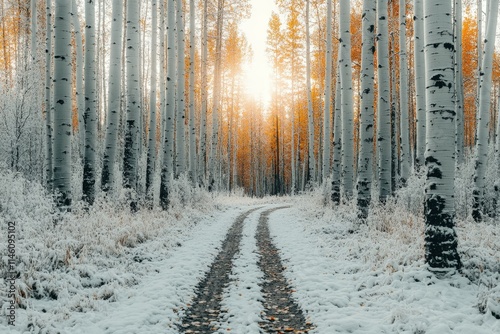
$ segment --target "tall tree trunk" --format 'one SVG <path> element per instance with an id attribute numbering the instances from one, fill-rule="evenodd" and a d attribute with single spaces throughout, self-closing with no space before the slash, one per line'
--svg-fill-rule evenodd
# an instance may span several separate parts
<path id="1" fill-rule="evenodd" d="M 78 14 L 78 7 L 76 0 L 72 0 L 72 17 L 73 31 L 75 36 L 76 62 L 76 96 L 78 120 L 78 129 L 77 133 L 79 144 L 78 146 L 79 150 L 79 156 L 83 159 L 85 148 L 85 122 L 84 118 L 85 108 L 84 76 L 84 65 L 83 46 L 80 21 Z"/>
<path id="2" fill-rule="evenodd" d="M 96 103 L 97 97 L 96 86 L 95 27 L 95 2 L 92 0 L 85 1 L 85 17 L 86 21 L 85 44 L 85 111 L 84 115 L 85 127 L 85 143 L 84 158 L 83 181 L 83 200 L 92 205 L 95 199 L 95 164 L 97 125 L 97 107 Z"/>
<path id="3" fill-rule="evenodd" d="M 157 18 L 157 0 L 152 0 L 152 19 L 151 52 L 151 66 L 150 89 L 150 118 L 148 144 L 147 160 L 146 173 L 146 195 L 152 202 L 153 198 L 151 191 L 151 188 L 153 181 L 156 159 L 156 111 L 157 97 L 156 99 L 157 91 L 157 33 L 158 29 Z"/>
<path id="4" fill-rule="evenodd" d="M 124 188 L 136 191 L 138 187 L 137 180 L 138 149 L 141 144 L 141 126 L 140 128 L 141 108 L 140 77 L 140 41 L 139 2 L 131 1 L 127 3 L 127 12 L 126 35 L 127 43 L 126 52 L 127 66 L 126 71 L 127 91 L 126 118 L 124 150 L 123 181 Z M 134 209 L 134 202 L 132 202 L 132 209 Z"/>
<path id="5" fill-rule="evenodd" d="M 45 60 L 46 64 L 45 79 L 45 104 L 44 102 L 46 117 L 46 121 L 45 125 L 46 129 L 46 154 L 45 158 L 46 164 L 46 186 L 49 191 L 52 191 L 53 181 L 53 127 L 52 118 L 53 114 L 52 103 L 52 88 L 51 90 L 52 82 L 52 9 L 52 0 L 46 0 L 46 41 Z"/>
<path id="6" fill-rule="evenodd" d="M 212 128 L 211 149 L 209 163 L 210 161 L 210 174 L 209 191 L 215 190 L 215 179 L 216 165 L 218 142 L 218 120 L 221 79 L 221 70 L 222 48 L 223 19 L 224 17 L 224 0 L 218 0 L 217 20 L 216 37 L 216 57 L 214 73 L 213 107 L 212 112 Z"/>
<path id="7" fill-rule="evenodd" d="M 426 136 L 426 96 L 425 94 L 426 90 L 424 72 L 425 74 L 424 37 L 424 31 L 423 0 L 414 0 L 414 70 L 415 88 L 416 110 L 416 164 L 418 168 L 424 165 L 424 159 Z"/>
<path id="8" fill-rule="evenodd" d="M 177 22 L 177 69 L 178 73 L 177 78 L 177 97 L 176 132 L 175 159 L 176 166 L 175 171 L 175 177 L 177 178 L 186 171 L 185 140 L 185 121 L 186 117 L 185 98 L 185 44 L 184 21 L 184 11 L 182 1 L 180 0 L 177 3 L 177 14 L 176 18 Z"/>
<path id="9" fill-rule="evenodd" d="M 399 0 L 399 6 L 400 32 L 399 30 L 400 62 L 400 165 L 401 169 L 400 178 L 401 185 L 404 186 L 408 180 L 410 169 L 410 146 L 409 123 L 408 78 L 408 70 L 406 42 L 406 0 Z"/>
<path id="10" fill-rule="evenodd" d="M 38 32 L 37 23 L 37 1 L 35 0 L 31 0 L 30 6 L 31 16 L 31 55 L 33 63 L 37 63 L 36 62 L 38 58 L 37 53 L 37 30 Z"/>
<path id="11" fill-rule="evenodd" d="M 341 90 L 340 71 L 336 71 L 338 72 L 337 79 L 335 90 L 336 91 L 334 103 L 335 105 L 334 118 L 333 151 L 332 181 L 332 200 L 337 206 L 340 202 L 340 189 L 341 179 L 342 157 L 342 119 L 341 94 Z M 339 50 L 339 57 L 340 55 L 340 48 Z"/>
<path id="12" fill-rule="evenodd" d="M 484 198 L 486 174 L 486 166 L 488 158 L 488 137 L 490 125 L 490 116 L 491 94 L 492 82 L 493 62 L 498 14 L 498 0 L 490 0 L 492 9 L 488 15 L 486 31 L 486 37 L 484 41 L 484 47 L 482 67 L 480 74 L 480 84 L 479 109 L 477 123 L 476 136 L 477 140 L 476 145 L 476 154 L 475 173 L 474 177 L 475 183 L 473 193 L 474 198 L 472 215 L 476 221 L 481 221 L 484 214 L 486 214 L 484 204 Z"/>
<path id="13" fill-rule="evenodd" d="M 361 100 L 360 131 L 360 148 L 358 164 L 357 185 L 357 198 L 358 216 L 362 219 L 368 218 L 368 211 L 371 199 L 372 167 L 373 145 L 374 97 L 374 68 L 375 34 L 376 0 L 364 0 L 363 4 L 362 39 L 361 90 Z"/>
<path id="14" fill-rule="evenodd" d="M 58 191 L 57 202 L 58 207 L 62 210 L 70 210 L 72 198 L 71 193 L 71 148 L 72 126 L 71 115 L 72 111 L 71 76 L 71 26 L 70 22 L 71 10 L 71 4 L 65 0 L 55 0 L 55 14 L 54 31 L 55 35 L 54 50 L 54 126 L 54 161 L 53 182 L 55 191 Z"/>
<path id="15" fill-rule="evenodd" d="M 175 12 L 175 0 L 168 0 L 168 6 L 167 11 L 168 15 L 167 22 L 167 39 L 168 43 L 167 48 L 167 82 L 166 121 L 163 150 L 163 162 L 161 175 L 160 196 L 160 202 L 163 209 L 167 210 L 170 202 L 169 195 L 173 173 L 173 166 L 174 130 L 175 100 L 176 65 L 175 37 L 176 33 Z"/>
<path id="16" fill-rule="evenodd" d="M 464 92 L 463 83 L 462 60 L 462 6 L 462 0 L 455 0 L 454 11 L 454 17 L 455 23 L 454 27 L 455 31 L 455 75 L 455 82 L 456 98 L 455 102 L 456 122 L 456 160 L 457 164 L 462 164 L 464 157 Z"/>
<path id="17" fill-rule="evenodd" d="M 325 63 L 326 61 L 325 85 L 324 98 L 325 96 L 324 109 L 323 151 L 322 172 L 323 181 L 327 179 L 330 175 L 330 148 L 331 134 L 330 125 L 331 103 L 331 93 L 332 87 L 331 83 L 332 75 L 332 0 L 327 0 L 327 19 L 326 17 L 327 31 L 326 35 L 327 41 L 326 52 Z"/>
<path id="18" fill-rule="evenodd" d="M 314 142 L 314 118 L 312 102 L 311 89 L 311 71 L 310 48 L 310 43 L 309 20 L 310 4 L 310 0 L 306 0 L 306 11 L 305 15 L 306 35 L 306 88 L 307 92 L 308 114 L 308 168 L 306 176 L 306 184 L 312 181 L 315 181 L 315 169 Z"/>
<path id="19" fill-rule="evenodd" d="M 454 207 L 455 145 L 455 113 L 453 84 L 454 80 L 453 65 L 454 49 L 451 17 L 452 11 L 451 0 L 426 1 L 424 6 L 425 38 L 426 80 L 427 138 L 425 159 L 427 170 L 425 197 L 425 258 L 431 270 L 444 271 L 461 267 L 457 247 L 457 237 L 454 227 L 454 221 L 455 211 Z"/>
<path id="20" fill-rule="evenodd" d="M 378 17 L 377 24 L 377 47 L 378 79 L 378 95 L 377 130 L 378 162 L 379 199 L 383 204 L 391 194 L 391 118 L 390 95 L 389 64 L 389 54 L 388 41 L 389 43 L 387 0 L 379 0 L 377 3 L 377 13 Z"/>
<path id="21" fill-rule="evenodd" d="M 107 124 L 105 142 L 105 148 L 103 158 L 103 165 L 101 179 L 101 187 L 104 192 L 109 191 L 116 180 L 114 174 L 117 146 L 121 108 L 121 88 L 122 72 L 121 61 L 122 57 L 123 19 L 123 1 L 119 0 L 113 0 L 112 7 L 112 12 L 113 18 L 111 26 L 110 55 L 110 63 L 108 82 L 108 109 Z"/>
<path id="22" fill-rule="evenodd" d="M 190 52 L 189 77 L 189 133 L 190 137 L 189 142 L 189 163 L 190 179 L 194 186 L 198 185 L 196 150 L 196 138 L 195 115 L 195 44 L 196 40 L 195 39 L 195 11 L 196 9 L 194 0 L 190 0 L 190 44 L 189 48 Z"/>
<path id="23" fill-rule="evenodd" d="M 200 180 L 203 186 L 206 184 L 207 153 L 207 142 L 206 137 L 207 133 L 206 129 L 207 123 L 207 107 L 208 103 L 207 84 L 207 66 L 208 44 L 208 0 L 203 0 L 203 20 L 202 27 L 201 50 L 202 57 L 201 60 L 201 104 L 200 127 L 199 150 L 199 164 L 198 162 Z"/>

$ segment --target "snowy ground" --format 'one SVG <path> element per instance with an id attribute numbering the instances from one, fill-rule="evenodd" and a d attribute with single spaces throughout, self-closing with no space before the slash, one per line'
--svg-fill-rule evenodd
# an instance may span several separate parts
<path id="1" fill-rule="evenodd" d="M 53 289 L 58 298 L 35 298 L 33 283 L 24 278 L 18 286 L 29 296 L 21 302 L 27 309 L 17 309 L 16 327 L 7 326 L 4 315 L 0 319 L 0 333 L 178 333 L 177 326 L 186 306 L 194 296 L 194 289 L 215 257 L 229 228 L 239 214 L 254 207 L 262 207 L 246 218 L 240 250 L 234 261 L 231 284 L 224 291 L 223 308 L 225 312 L 217 325 L 220 333 L 259 333 L 258 322 L 262 320 L 262 295 L 259 288 L 262 273 L 256 264 L 259 256 L 256 249 L 255 231 L 260 214 L 267 209 L 288 204 L 292 208 L 275 211 L 269 217 L 270 231 L 286 268 L 285 273 L 294 291 L 296 300 L 315 327 L 313 332 L 321 334 L 342 333 L 500 333 L 500 322 L 491 313 L 500 314 L 499 267 L 500 227 L 496 224 L 476 226 L 459 225 L 460 246 L 465 267 L 464 274 L 439 280 L 427 271 L 423 262 L 421 223 L 410 217 L 402 217 L 399 223 L 384 221 L 382 212 L 373 216 L 366 225 L 353 233 L 352 210 L 347 206 L 335 209 L 323 207 L 317 195 L 294 198 L 254 200 L 242 198 L 220 197 L 212 208 L 173 215 L 168 226 L 155 236 L 153 232 L 141 241 L 106 252 L 99 256 L 92 252 L 85 260 L 62 259 L 53 266 L 54 273 L 48 272 L 36 273 L 38 285 Z M 34 253 L 22 255 L 28 258 L 38 256 Z M 42 248 L 32 247 L 33 253 Z M 7 312 L 5 303 L 1 312 Z M 159 227 L 153 223 L 150 229 Z"/>

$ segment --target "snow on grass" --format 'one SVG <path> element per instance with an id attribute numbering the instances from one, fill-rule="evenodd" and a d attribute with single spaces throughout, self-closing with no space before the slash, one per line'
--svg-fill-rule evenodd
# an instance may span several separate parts
<path id="1" fill-rule="evenodd" d="M 286 275 L 296 290 L 295 296 L 311 321 L 317 326 L 313 333 L 500 333 L 500 321 L 491 314 L 498 306 L 499 262 L 498 236 L 500 231 L 498 224 L 479 224 L 462 223 L 459 227 L 459 245 L 465 273 L 442 279 L 438 279 L 428 271 L 423 258 L 423 219 L 393 202 L 382 208 L 374 208 L 367 224 L 357 227 L 354 206 L 351 202 L 336 208 L 323 207 L 321 195 L 315 194 L 296 199 L 293 209 L 277 211 L 270 215 L 270 226 L 271 234 L 287 266 Z M 482 277 L 475 280 L 474 275 Z"/>

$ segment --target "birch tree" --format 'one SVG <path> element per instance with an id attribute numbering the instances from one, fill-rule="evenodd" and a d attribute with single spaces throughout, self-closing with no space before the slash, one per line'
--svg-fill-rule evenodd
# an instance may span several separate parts
<path id="1" fill-rule="evenodd" d="M 46 67 L 45 70 L 45 104 L 44 102 L 46 117 L 45 121 L 46 139 L 46 154 L 45 158 L 46 162 L 46 185 L 48 190 L 52 191 L 53 175 L 53 129 L 52 118 L 53 114 L 52 105 L 52 96 L 51 98 L 52 90 L 51 88 L 52 84 L 52 0 L 46 0 L 46 39 L 45 62 Z"/>
<path id="2" fill-rule="evenodd" d="M 37 24 L 37 1 L 35 0 L 31 0 L 30 6 L 31 16 L 31 54 L 33 63 L 36 63 L 38 59 L 37 52 L 37 29 L 38 31 Z"/>
<path id="3" fill-rule="evenodd" d="M 333 143 L 333 155 L 332 178 L 332 193 L 331 197 L 334 204 L 340 204 L 340 191 L 341 179 L 342 157 L 342 127 L 341 98 L 341 90 L 340 71 L 336 71 L 338 72 L 335 92 L 334 124 Z M 339 50 L 339 57 L 340 55 L 340 48 Z"/>
<path id="4" fill-rule="evenodd" d="M 140 135 L 141 131 L 140 127 L 141 107 L 140 80 L 140 49 L 139 36 L 140 32 L 139 13 L 139 1 L 131 1 L 127 3 L 126 36 L 126 71 L 127 91 L 126 116 L 123 169 L 123 182 L 124 188 L 137 191 L 137 173 L 138 151 L 140 143 Z"/>
<path id="5" fill-rule="evenodd" d="M 217 156 L 218 138 L 218 114 L 220 94 L 221 78 L 222 39 L 224 16 L 224 0 L 218 0 L 216 36 L 216 46 L 215 48 L 216 56 L 214 72 L 213 109 L 212 107 L 212 132 L 210 158 L 209 160 L 210 164 L 210 172 L 209 191 L 215 190 L 216 154 Z"/>
<path id="6" fill-rule="evenodd" d="M 75 38 L 76 64 L 76 103 L 78 118 L 78 128 L 77 133 L 79 145 L 78 145 L 80 157 L 83 158 L 85 149 L 85 122 L 84 118 L 85 110 L 84 73 L 84 55 L 81 28 L 78 12 L 78 6 L 76 0 L 72 0 L 72 10 L 71 15 L 72 17 L 73 31 Z"/>
<path id="7" fill-rule="evenodd" d="M 190 51 L 189 76 L 189 147 L 189 168 L 190 178 L 194 186 L 198 183 L 197 171 L 196 148 L 196 138 L 195 115 L 195 41 L 195 11 L 196 9 L 194 0 L 190 0 L 190 43 L 189 47 Z"/>
<path id="8" fill-rule="evenodd" d="M 390 96 L 389 65 L 389 55 L 388 44 L 389 36 L 388 29 L 387 10 L 388 0 L 379 0 L 377 3 L 377 13 L 378 17 L 377 24 L 377 37 L 378 89 L 377 136 L 378 158 L 379 199 L 383 204 L 391 194 L 391 119 Z"/>
<path id="9" fill-rule="evenodd" d="M 311 91 L 311 71 L 310 48 L 310 39 L 309 24 L 310 0 L 306 0 L 305 26 L 306 30 L 306 87 L 307 93 L 308 115 L 308 169 L 306 177 L 306 183 L 315 180 L 315 169 L 314 142 L 314 119 L 312 102 Z"/>
<path id="10" fill-rule="evenodd" d="M 351 198 L 353 194 L 354 157 L 353 130 L 354 130 L 353 117 L 353 100 L 352 77 L 351 45 L 350 22 L 350 1 L 346 0 L 340 0 L 340 22 L 339 26 L 340 32 L 340 58 L 339 62 L 340 66 L 341 90 L 342 124 L 342 168 L 341 177 L 344 193 L 347 198 Z"/>
<path id="11" fill-rule="evenodd" d="M 84 157 L 83 180 L 83 198 L 88 204 L 92 205 L 95 198 L 95 158 L 97 127 L 97 109 L 96 102 L 97 98 L 96 87 L 95 28 L 95 2 L 92 0 L 85 1 L 85 17 L 86 21 L 85 38 L 85 111 L 84 115 L 85 129 L 85 144 Z"/>
<path id="12" fill-rule="evenodd" d="M 326 23 L 327 27 L 326 38 L 326 55 L 325 59 L 326 65 L 324 99 L 325 97 L 324 110 L 323 148 L 322 175 L 324 181 L 330 176 L 330 145 L 331 135 L 330 124 L 331 102 L 331 91 L 332 87 L 331 83 L 332 71 L 332 0 L 327 0 L 327 12 Z"/>
<path id="13" fill-rule="evenodd" d="M 166 87 L 167 91 L 166 110 L 166 121 L 163 150 L 163 161 L 161 174 L 160 195 L 160 202 L 163 209 L 167 211 L 170 200 L 169 199 L 169 195 L 173 173 L 174 124 L 175 102 L 176 54 L 175 45 L 176 24 L 175 21 L 175 0 L 168 0 L 167 14 L 168 12 L 167 25 L 167 83 Z"/>
<path id="14" fill-rule="evenodd" d="M 123 29 L 122 30 L 123 18 L 123 1 L 119 0 L 113 0 L 112 7 L 112 13 L 113 19 L 111 25 L 110 56 L 109 55 L 110 63 L 108 82 L 108 89 L 107 122 L 101 181 L 101 189 L 106 192 L 111 189 L 111 185 L 115 182 L 114 167 L 117 149 L 118 132 L 120 119 L 121 82 L 122 78 L 121 66 Z"/>
<path id="15" fill-rule="evenodd" d="M 424 75 L 425 71 L 424 40 L 424 33 L 423 0 L 414 0 L 414 71 L 415 89 L 416 111 L 416 161 L 417 167 L 424 166 L 424 159 L 426 135 L 426 114 L 425 110 L 426 106 L 425 87 L 425 79 Z"/>
<path id="16" fill-rule="evenodd" d="M 153 181 L 156 158 L 156 128 L 157 88 L 157 33 L 158 29 L 157 18 L 157 0 L 152 0 L 151 3 L 152 19 L 151 52 L 151 66 L 150 89 L 150 121 L 149 126 L 148 149 L 147 155 L 146 178 L 146 194 L 152 201 L 151 186 Z"/>
<path id="17" fill-rule="evenodd" d="M 54 156 L 54 168 L 53 175 L 54 189 L 58 192 L 57 197 L 57 205 L 62 210 L 70 210 L 72 198 L 71 193 L 71 145 L 72 129 L 71 114 L 72 110 L 71 85 L 71 26 L 70 22 L 71 12 L 71 4 L 65 0 L 55 0 L 55 9 L 54 32 L 55 36 L 54 47 L 54 75 L 53 79 L 54 87 L 54 146 L 53 150 Z"/>
<path id="18" fill-rule="evenodd" d="M 207 84 L 207 69 L 208 47 L 208 0 L 203 0 L 203 20 L 202 27 L 201 50 L 201 104 L 200 127 L 199 150 L 199 164 L 198 162 L 200 179 L 205 186 L 206 178 L 207 156 L 206 128 L 207 126 L 207 107 L 208 103 Z"/>
<path id="19" fill-rule="evenodd" d="M 443 271 L 452 270 L 461 266 L 457 248 L 457 237 L 454 227 L 454 219 L 455 213 L 454 204 L 455 148 L 455 115 L 453 82 L 454 82 L 453 56 L 454 49 L 451 17 L 452 11 L 451 0 L 425 1 L 424 9 L 426 78 L 427 141 L 426 146 L 425 163 L 427 170 L 425 193 L 425 259 L 432 271 Z"/>
<path id="20" fill-rule="evenodd" d="M 185 99 L 185 61 L 184 57 L 185 51 L 184 15 L 184 11 L 182 1 L 177 1 L 177 14 L 176 18 L 177 26 L 177 92 L 176 96 L 177 102 L 176 126 L 175 163 L 176 164 L 175 171 L 175 176 L 177 178 L 186 171 L 185 140 L 185 120 L 186 116 Z"/>
<path id="21" fill-rule="evenodd" d="M 357 185 L 357 196 L 358 216 L 362 219 L 368 218 L 368 211 L 371 199 L 372 167 L 373 143 L 374 98 L 374 68 L 375 34 L 376 0 L 364 0 L 363 5 L 362 34 L 362 52 L 361 75 L 361 100 L 360 131 L 360 148 L 358 164 Z"/>
<path id="22" fill-rule="evenodd" d="M 484 47 L 482 64 L 482 68 L 480 72 L 479 105 L 476 133 L 477 142 L 476 143 L 475 171 L 474 178 L 475 183 L 473 193 L 474 198 L 472 215 L 476 221 L 481 221 L 485 213 L 484 200 L 486 166 L 488 157 L 488 137 L 490 125 L 490 111 L 492 82 L 493 62 L 498 14 L 498 0 L 491 0 L 490 9 L 487 21 L 486 33 L 486 37 L 484 41 Z"/>
<path id="23" fill-rule="evenodd" d="M 454 17 L 455 23 L 454 27 L 455 31 L 455 82 L 456 98 L 455 102 L 456 122 L 456 144 L 457 164 L 461 164 L 463 162 L 464 150 L 464 92 L 463 84 L 462 55 L 462 26 L 463 22 L 462 17 L 462 0 L 455 0 L 454 9 Z"/>
<path id="24" fill-rule="evenodd" d="M 400 55 L 399 59 L 400 65 L 400 110 L 400 159 L 401 173 L 400 177 L 401 185 L 405 185 L 408 179 L 410 170 L 410 150 L 409 117 L 408 84 L 408 72 L 406 40 L 406 0 L 399 0 L 399 22 L 400 26 L 399 35 L 399 39 Z"/>

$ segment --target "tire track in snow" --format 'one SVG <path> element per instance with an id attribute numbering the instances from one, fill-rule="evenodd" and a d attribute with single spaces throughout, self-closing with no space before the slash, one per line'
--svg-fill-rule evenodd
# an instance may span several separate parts
<path id="1" fill-rule="evenodd" d="M 264 321 L 260 323 L 261 328 L 268 333 L 307 333 L 314 328 L 312 324 L 307 321 L 301 309 L 292 297 L 292 291 L 283 273 L 284 268 L 277 249 L 272 242 L 270 235 L 268 222 L 271 212 L 288 207 L 272 208 L 262 213 L 259 219 L 259 223 L 257 229 L 257 244 L 261 256 L 258 264 L 264 274 L 264 279 L 261 285 L 264 300 L 263 305 L 265 310 L 263 315 Z"/>
<path id="2" fill-rule="evenodd" d="M 225 239 L 222 244 L 222 249 L 216 257 L 204 279 L 196 286 L 196 294 L 181 320 L 179 327 L 180 333 L 212 333 L 217 330 L 216 325 L 219 319 L 221 311 L 221 303 L 223 296 L 223 289 L 230 283 L 230 275 L 232 270 L 234 257 L 239 250 L 241 240 L 244 220 L 252 213 L 260 208 L 255 208 L 241 214 L 237 217 L 235 222 L 231 227 Z"/>

